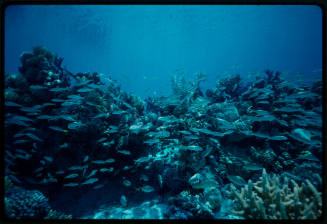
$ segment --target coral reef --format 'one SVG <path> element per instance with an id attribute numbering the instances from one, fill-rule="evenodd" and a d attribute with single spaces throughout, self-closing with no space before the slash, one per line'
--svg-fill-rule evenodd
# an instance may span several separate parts
<path id="1" fill-rule="evenodd" d="M 241 78 L 239 74 L 235 74 L 219 80 L 216 84 L 216 89 L 213 91 L 207 91 L 207 96 L 211 98 L 216 102 L 223 102 L 228 101 L 237 100 L 240 92 L 241 92 L 243 88 L 241 82 Z"/>
<path id="2" fill-rule="evenodd" d="M 14 184 L 12 182 L 8 177 L 9 176 L 5 176 L 4 181 L 4 187 L 5 191 L 9 190 L 13 188 L 14 188 Z"/>
<path id="3" fill-rule="evenodd" d="M 46 219 L 71 219 L 73 218 L 72 215 L 68 215 L 58 211 L 51 209 L 46 217 L 43 218 Z"/>
<path id="4" fill-rule="evenodd" d="M 322 133 L 321 82 L 314 83 L 314 87 L 291 85 L 283 79 L 280 72 L 266 71 L 253 82 L 244 84 L 240 75 L 234 75 L 218 80 L 215 89 L 207 91 L 206 96 L 202 94 L 200 84 L 207 77 L 201 73 L 189 80 L 176 76 L 172 78 L 172 94 L 164 97 L 153 97 L 144 100 L 121 89 L 116 81 L 99 73 L 72 73 L 61 67 L 63 60 L 43 47 L 35 47 L 32 52 L 22 53 L 20 75 L 5 74 L 5 163 L 6 205 L 8 209 L 8 216 L 22 218 L 29 216 L 47 218 L 71 218 L 60 211 L 49 209 L 40 194 L 52 195 L 56 192 L 71 192 L 82 195 L 84 191 L 97 192 L 108 189 L 117 184 L 121 193 L 114 203 L 123 198 L 124 205 L 129 206 L 131 196 L 147 198 L 143 195 L 159 194 L 170 199 L 171 210 L 170 217 L 181 218 L 214 218 L 224 204 L 224 186 L 231 183 L 242 188 L 241 194 L 233 186 L 229 197 L 236 198 L 236 213 L 246 218 L 279 218 L 302 219 L 319 217 L 322 205 L 318 199 L 322 190 L 320 181 L 322 154 Z M 264 173 L 260 180 L 254 183 L 247 181 L 256 179 L 263 168 L 269 173 L 275 172 L 281 175 L 270 176 Z M 26 212 L 25 203 L 32 203 L 33 209 Z M 26 189 L 38 189 L 35 191 L 19 190 L 13 191 L 17 186 Z M 33 201 L 40 201 L 42 209 L 35 206 Z M 25 202 L 22 195 L 32 199 Z"/>
<path id="5" fill-rule="evenodd" d="M 48 199 L 39 191 L 35 190 L 6 190 L 4 201 L 5 201 L 5 212 L 8 218 L 23 219 L 32 218 L 36 219 L 39 218 L 43 218 L 47 215 L 50 210 L 50 207 L 48 203 Z"/>
<path id="6" fill-rule="evenodd" d="M 195 218 L 209 219 L 214 217 L 214 214 L 211 207 L 210 202 L 206 201 L 202 195 L 193 195 L 186 191 L 183 191 L 177 196 L 169 199 L 169 203 L 175 206 L 175 208 L 172 208 L 176 214 L 177 212 L 182 213 L 186 213 L 182 210 L 188 211 L 193 215 L 190 217 L 185 217 L 188 218 L 192 218 L 197 217 Z M 172 216 L 178 216 L 180 215 L 174 214 Z"/>
<path id="7" fill-rule="evenodd" d="M 53 53 L 47 49 L 41 46 L 34 47 L 32 52 L 25 52 L 21 54 L 20 60 L 22 65 L 19 69 L 20 73 L 27 79 L 29 83 L 33 83 L 34 85 L 55 86 L 59 86 L 64 87 L 68 86 L 70 82 L 67 73 L 60 67 L 62 62 L 58 62 L 59 59 Z"/>
<path id="8" fill-rule="evenodd" d="M 231 190 L 228 194 L 235 197 L 235 206 L 236 210 L 232 211 L 235 215 L 240 215 L 246 218 L 253 219 L 316 219 L 320 217 L 322 213 L 322 199 L 321 194 L 311 182 L 307 180 L 299 185 L 297 182 L 292 179 L 286 177 L 282 178 L 276 175 L 268 175 L 264 168 L 262 174 L 262 175 L 257 182 L 248 181 L 248 184 L 243 187 L 239 193 L 233 185 L 231 186 Z"/>

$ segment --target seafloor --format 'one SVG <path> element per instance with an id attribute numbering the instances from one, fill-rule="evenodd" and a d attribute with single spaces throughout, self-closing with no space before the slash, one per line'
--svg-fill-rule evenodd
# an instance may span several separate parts
<path id="1" fill-rule="evenodd" d="M 322 131 L 322 80 L 309 84 L 291 83 L 284 80 L 280 72 L 267 70 L 250 81 L 243 80 L 240 75 L 232 74 L 217 81 L 215 89 L 209 89 L 204 94 L 199 85 L 207 77 L 199 72 L 194 80 L 187 80 L 182 77 L 172 77 L 173 95 L 166 97 L 152 97 L 144 100 L 121 90 L 117 82 L 98 73 L 72 73 L 62 67 L 62 59 L 42 47 L 35 47 L 32 52 L 24 52 L 21 56 L 20 74 L 5 74 L 5 210 L 8 218 L 19 219 L 186 219 L 204 218 L 209 219 L 316 219 L 322 215 Z"/>

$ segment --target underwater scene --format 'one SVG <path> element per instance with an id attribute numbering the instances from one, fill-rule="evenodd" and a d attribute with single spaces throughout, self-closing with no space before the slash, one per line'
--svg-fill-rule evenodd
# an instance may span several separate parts
<path id="1" fill-rule="evenodd" d="M 194 5 L 132 5 L 11 5 L 5 9 L 5 23 L 4 124 L 4 206 L 6 219 L 229 219 L 319 219 L 322 214 L 322 162 L 323 158 L 322 129 L 322 14 L 318 6 Z"/>

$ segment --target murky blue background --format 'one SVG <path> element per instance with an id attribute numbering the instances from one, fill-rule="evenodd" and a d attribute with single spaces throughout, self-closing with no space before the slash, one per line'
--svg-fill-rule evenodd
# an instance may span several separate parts
<path id="1" fill-rule="evenodd" d="M 64 66 L 72 72 L 99 72 L 112 77 L 120 83 L 123 89 L 143 97 L 156 95 L 165 95 L 170 93 L 170 76 L 177 74 L 191 77 L 199 71 L 208 74 L 208 81 L 202 84 L 204 88 L 214 88 L 216 77 L 221 77 L 234 73 L 239 73 L 245 77 L 265 69 L 280 70 L 287 76 L 296 80 L 308 78 L 321 79 L 322 55 L 322 18 L 321 9 L 316 6 L 246 6 L 224 6 L 220 5 L 212 6 L 197 5 L 189 6 L 148 6 L 140 5 L 130 6 L 126 5 L 122 6 L 105 5 L 101 6 L 54 6 L 22 5 L 7 7 L 5 13 L 5 72 L 18 73 L 19 57 L 22 52 L 32 50 L 32 46 L 43 45 L 64 58 Z"/>

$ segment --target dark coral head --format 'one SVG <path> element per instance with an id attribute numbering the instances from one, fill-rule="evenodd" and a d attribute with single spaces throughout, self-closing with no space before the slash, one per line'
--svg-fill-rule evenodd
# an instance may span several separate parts
<path id="1" fill-rule="evenodd" d="M 51 51 L 44 47 L 40 46 L 35 46 L 33 49 L 33 53 L 36 57 L 36 55 L 41 55 L 48 59 L 48 61 L 52 61 L 54 59 L 54 55 Z"/>

